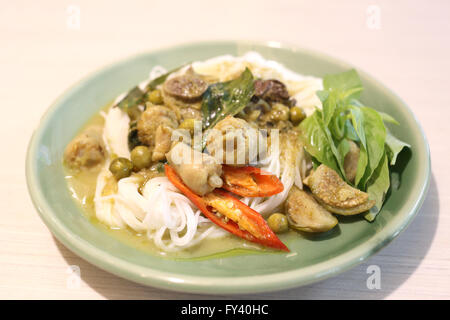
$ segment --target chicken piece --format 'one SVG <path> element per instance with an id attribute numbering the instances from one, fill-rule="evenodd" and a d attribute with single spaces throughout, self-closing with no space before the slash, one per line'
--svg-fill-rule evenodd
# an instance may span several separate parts
<path id="1" fill-rule="evenodd" d="M 168 108 L 163 106 L 147 104 L 147 109 L 142 114 L 137 124 L 138 136 L 139 140 L 146 145 L 149 146 L 152 151 L 152 161 L 158 161 L 163 160 L 165 153 L 170 150 L 172 130 L 178 127 L 178 122 L 175 113 Z"/>
<path id="2" fill-rule="evenodd" d="M 313 197 L 308 193 L 294 186 L 292 186 L 285 204 L 285 209 L 287 218 L 291 227 L 298 230 L 308 232 L 324 232 L 333 228 L 337 225 L 338 221 L 332 214 L 319 205 Z"/>
<path id="3" fill-rule="evenodd" d="M 192 191 L 202 196 L 212 191 L 216 188 L 222 187 L 223 183 L 221 178 L 222 172 L 222 167 L 215 158 L 209 155 L 193 149 L 185 143 L 176 143 L 166 155 L 168 162 L 172 166 L 183 181 Z"/>
<path id="4" fill-rule="evenodd" d="M 337 172 L 322 164 L 305 179 L 304 183 L 311 189 L 312 193 L 319 203 L 325 207 L 328 211 L 343 215 L 350 215 L 357 214 L 370 209 L 376 202 L 368 199 L 368 194 L 350 186 L 339 176 Z"/>
<path id="5" fill-rule="evenodd" d="M 178 110 L 180 122 L 181 122 L 187 119 L 194 119 L 198 121 L 202 121 L 203 117 L 201 112 L 202 111 L 189 106 L 188 106 L 184 108 L 179 108 L 179 110 Z"/>
<path id="6" fill-rule="evenodd" d="M 190 119 L 192 118 L 198 120 L 202 120 L 201 105 L 201 101 L 190 102 L 186 102 L 182 100 L 173 97 L 173 96 L 169 95 L 163 91 L 164 103 L 165 106 L 175 113 L 177 120 L 181 122 L 186 119 Z"/>
<path id="7" fill-rule="evenodd" d="M 106 153 L 102 138 L 102 131 L 101 127 L 91 127 L 73 139 L 67 146 L 64 153 L 64 161 L 69 168 L 77 170 L 84 168 L 91 168 L 103 163 Z"/>
<path id="8" fill-rule="evenodd" d="M 263 136 L 260 131 L 250 126 L 245 120 L 229 116 L 218 122 L 210 132 L 207 137 L 206 144 L 207 151 L 221 163 L 234 166 L 242 166 L 251 163 L 256 163 L 258 159 L 262 158 L 267 148 L 262 148 L 266 143 L 266 137 Z"/>
<path id="9" fill-rule="evenodd" d="M 349 181 L 353 183 L 355 179 L 356 175 L 359 157 L 360 150 L 357 144 L 349 139 L 349 144 L 350 148 L 344 159 L 344 169 L 346 177 Z"/>
<path id="10" fill-rule="evenodd" d="M 152 155 L 152 161 L 159 161 L 164 159 L 165 158 L 165 154 L 170 148 L 171 144 L 172 128 L 163 126 L 159 126 L 156 131 L 155 136 L 155 144 Z"/>

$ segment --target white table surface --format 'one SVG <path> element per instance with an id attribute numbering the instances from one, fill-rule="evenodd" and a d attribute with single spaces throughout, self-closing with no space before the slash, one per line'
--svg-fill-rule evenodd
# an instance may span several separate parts
<path id="1" fill-rule="evenodd" d="M 0 298 L 51 299 L 115 299 L 119 298 L 166 299 L 230 298 L 222 296 L 206 296 L 177 293 L 141 286 L 100 270 L 69 251 L 54 238 L 36 213 L 28 194 L 25 180 L 24 163 L 27 144 L 44 111 L 59 94 L 81 78 L 102 66 L 131 55 L 156 48 L 197 40 L 233 39 L 268 40 L 286 42 L 324 52 L 349 62 L 373 75 L 393 90 L 411 107 L 423 126 L 430 144 L 432 157 L 432 173 L 430 189 L 422 209 L 409 227 L 387 247 L 354 269 L 322 282 L 291 290 L 265 294 L 236 296 L 231 298 L 322 299 L 343 298 L 383 299 L 450 298 L 450 175 L 449 164 L 450 106 L 450 1 L 389 1 L 385 0 L 337 1 L 211 1 L 123 1 L 121 5 L 108 1 L 65 0 L 61 1 L 2 1 L 0 8 L 0 106 L 3 115 L 0 130 L 2 153 L 0 161 Z M 366 285 L 370 265 L 379 265 L 381 272 L 381 289 L 369 290 Z M 69 265 L 78 265 L 81 271 L 80 286 L 69 286 Z M 75 12 L 67 9 L 73 4 L 80 9 L 80 29 L 67 22 Z M 380 14 L 378 20 L 369 5 L 376 5 Z"/>

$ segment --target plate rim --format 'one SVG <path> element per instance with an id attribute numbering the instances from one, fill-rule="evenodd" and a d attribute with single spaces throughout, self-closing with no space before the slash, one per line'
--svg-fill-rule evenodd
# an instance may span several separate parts
<path id="1" fill-rule="evenodd" d="M 238 277 L 207 277 L 183 275 L 135 265 L 105 252 L 72 233 L 63 223 L 53 217 L 51 207 L 42 191 L 38 187 L 38 180 L 34 157 L 37 153 L 39 139 L 47 126 L 47 122 L 67 96 L 78 89 L 86 80 L 99 75 L 114 66 L 126 63 L 149 54 L 157 54 L 165 51 L 176 50 L 181 50 L 186 47 L 227 45 L 250 45 L 284 49 L 294 52 L 302 52 L 339 65 L 350 68 L 353 66 L 341 60 L 315 50 L 299 47 L 284 43 L 271 41 L 262 42 L 249 41 L 222 40 L 224 41 L 209 41 L 191 42 L 153 50 L 130 56 L 115 62 L 110 63 L 88 74 L 62 93 L 50 106 L 43 115 L 29 142 L 26 157 L 26 178 L 29 194 L 33 203 L 41 218 L 55 237 L 69 249 L 90 263 L 111 273 L 134 282 L 163 289 L 181 292 L 208 294 L 233 294 L 256 293 L 283 290 L 301 286 L 322 280 L 346 271 L 361 263 L 384 247 L 400 234 L 411 222 L 420 209 L 426 197 L 430 182 L 431 165 L 429 145 L 424 130 L 409 106 L 390 89 L 377 79 L 358 67 L 358 72 L 375 84 L 386 94 L 396 100 L 413 119 L 419 132 L 425 152 L 425 161 L 421 187 L 419 191 L 419 195 L 412 204 L 410 210 L 404 215 L 394 217 L 388 225 L 369 239 L 358 246 L 326 261 L 303 268 L 264 275 Z"/>

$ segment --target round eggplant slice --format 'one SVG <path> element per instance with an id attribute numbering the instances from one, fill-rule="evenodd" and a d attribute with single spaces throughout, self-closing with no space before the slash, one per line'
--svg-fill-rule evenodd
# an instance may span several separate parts
<path id="1" fill-rule="evenodd" d="M 328 205 L 319 201 L 319 202 L 324 208 L 330 212 L 337 214 L 346 216 L 358 214 L 369 210 L 375 205 L 375 201 L 373 200 L 368 200 L 368 201 L 356 207 L 343 209 L 344 208 L 335 207 Z"/>
<path id="2" fill-rule="evenodd" d="M 274 79 L 264 80 L 259 79 L 254 82 L 254 95 L 259 98 L 261 98 L 267 101 L 274 102 L 284 102 L 288 101 L 290 97 L 286 87 L 282 82 Z"/>
<path id="3" fill-rule="evenodd" d="M 375 201 L 369 199 L 368 194 L 349 185 L 340 177 L 336 171 L 322 164 L 305 179 L 304 182 L 310 189 L 313 195 L 321 205 L 331 212 L 343 215 L 351 215 L 360 213 L 368 210 L 374 206 Z"/>
<path id="4" fill-rule="evenodd" d="M 323 203 L 333 207 L 346 208 L 352 208 L 363 204 L 368 201 L 368 194 L 350 186 L 340 177 L 336 171 L 322 164 L 307 177 L 304 182 L 311 190 L 314 196 Z"/>
<path id="5" fill-rule="evenodd" d="M 206 90 L 208 86 L 206 82 L 199 77 L 192 75 L 182 75 L 170 79 L 165 82 L 163 86 L 164 91 L 169 95 L 184 101 L 193 102 L 201 98 L 201 97 Z"/>
<path id="6" fill-rule="evenodd" d="M 290 191 L 285 206 L 287 219 L 291 228 L 306 232 L 325 232 L 333 228 L 337 225 L 338 221 L 332 214 L 319 205 L 315 199 L 308 193 L 294 186 Z"/>

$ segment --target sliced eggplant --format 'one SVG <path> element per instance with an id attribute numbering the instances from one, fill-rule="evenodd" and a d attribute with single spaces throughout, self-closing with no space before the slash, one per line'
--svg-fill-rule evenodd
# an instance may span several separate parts
<path id="1" fill-rule="evenodd" d="M 359 158 L 360 150 L 358 146 L 354 141 L 348 140 L 349 144 L 349 150 L 344 159 L 344 169 L 346 177 L 349 181 L 353 183 L 355 179 L 357 170 L 358 162 Z"/>
<path id="2" fill-rule="evenodd" d="M 258 79 L 254 83 L 254 95 L 259 98 L 263 99 L 269 102 L 287 102 L 290 97 L 287 89 L 284 83 L 278 80 L 273 79 L 267 80 Z"/>
<path id="3" fill-rule="evenodd" d="M 333 228 L 337 225 L 338 221 L 332 214 L 319 205 L 312 195 L 294 186 L 293 186 L 289 193 L 285 206 L 286 214 L 290 227 L 301 231 L 310 232 L 324 232 Z"/>
<path id="4" fill-rule="evenodd" d="M 360 213 L 368 210 L 376 203 L 373 201 L 368 199 L 368 194 L 350 186 L 337 174 L 337 172 L 322 164 L 307 177 L 304 182 L 310 189 L 313 195 L 318 201 L 322 205 L 331 212 L 343 215 L 351 215 Z"/>
<path id="5" fill-rule="evenodd" d="M 353 215 L 370 210 L 375 204 L 375 200 L 370 200 L 358 206 L 351 208 L 342 209 L 342 208 L 330 206 L 326 204 L 319 201 L 320 205 L 321 205 L 327 210 L 336 214 L 343 215 Z"/>
<path id="6" fill-rule="evenodd" d="M 201 98 L 201 97 L 208 87 L 207 82 L 203 80 L 199 77 L 194 75 L 187 75 L 187 74 L 172 78 L 166 81 L 163 86 L 164 91 L 169 95 L 181 100 L 188 102 L 193 102 Z"/>

